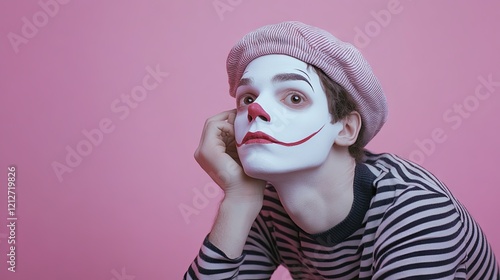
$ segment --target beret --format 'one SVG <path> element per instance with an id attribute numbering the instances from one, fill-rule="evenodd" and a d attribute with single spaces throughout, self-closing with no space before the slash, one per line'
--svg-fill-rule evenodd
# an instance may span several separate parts
<path id="1" fill-rule="evenodd" d="M 295 58 L 319 68 L 333 80 L 345 88 L 356 103 L 364 125 L 364 135 L 360 142 L 364 146 L 379 132 L 386 120 L 388 113 L 387 102 L 382 88 L 371 67 L 361 54 L 359 50 L 352 45 L 338 39 L 325 30 L 296 21 L 287 21 L 281 23 L 263 26 L 247 34 L 233 46 L 228 55 L 226 63 L 230 95 L 234 97 L 238 83 L 246 67 L 250 62 L 258 57 L 271 54 L 284 54 Z"/>

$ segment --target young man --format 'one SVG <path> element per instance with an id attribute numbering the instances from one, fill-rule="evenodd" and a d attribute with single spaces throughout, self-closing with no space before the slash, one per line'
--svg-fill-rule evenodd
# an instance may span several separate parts
<path id="1" fill-rule="evenodd" d="M 277 266 L 284 265 L 295 279 L 500 279 L 498 263 L 482 231 L 467 211 L 453 196 L 445 185 L 422 167 L 391 154 L 373 154 L 362 149 L 381 128 L 387 117 L 387 105 L 381 86 L 361 54 L 351 45 L 340 41 L 326 31 L 298 22 L 285 22 L 275 25 L 265 26 L 244 36 L 229 53 L 227 67 L 231 95 L 236 98 L 237 109 L 221 113 L 207 120 L 195 158 L 201 166 L 225 192 L 212 230 L 205 240 L 198 255 L 185 274 L 184 279 L 269 279 Z"/>

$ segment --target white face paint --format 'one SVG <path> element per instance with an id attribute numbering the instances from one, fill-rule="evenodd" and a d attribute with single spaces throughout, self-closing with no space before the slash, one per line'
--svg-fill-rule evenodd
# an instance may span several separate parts
<path id="1" fill-rule="evenodd" d="M 332 117 L 328 109 L 327 99 L 318 76 L 312 67 L 307 68 L 307 64 L 290 56 L 273 54 L 260 57 L 249 63 L 245 70 L 236 92 L 237 114 L 234 125 L 238 154 L 246 174 L 253 177 L 268 180 L 275 174 L 283 174 L 320 166 L 326 159 L 336 138 L 343 127 L 342 123 L 331 124 Z"/>

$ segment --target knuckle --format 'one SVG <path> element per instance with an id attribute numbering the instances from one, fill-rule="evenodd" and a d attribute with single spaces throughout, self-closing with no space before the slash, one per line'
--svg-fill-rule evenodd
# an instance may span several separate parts
<path id="1" fill-rule="evenodd" d="M 209 124 L 207 123 L 210 123 L 211 122 L 211 118 L 209 118 L 205 120 L 205 126 Z"/>

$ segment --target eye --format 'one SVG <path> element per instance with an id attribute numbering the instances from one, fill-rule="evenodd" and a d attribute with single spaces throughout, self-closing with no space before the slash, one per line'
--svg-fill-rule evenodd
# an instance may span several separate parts
<path id="1" fill-rule="evenodd" d="M 250 104 L 254 102 L 254 98 L 251 96 L 246 96 L 242 98 L 242 102 L 246 105 Z"/>
<path id="2" fill-rule="evenodd" d="M 291 92 L 293 93 L 288 94 L 282 101 L 286 104 L 290 106 L 297 106 L 304 105 L 305 101 L 307 101 L 307 100 L 302 94 L 295 92 Z"/>
<path id="3" fill-rule="evenodd" d="M 297 94 L 294 94 L 290 95 L 290 101 L 294 104 L 298 104 L 302 101 L 302 97 Z"/>
<path id="4" fill-rule="evenodd" d="M 255 101 L 255 97 L 251 94 L 247 94 L 249 93 L 241 95 L 238 99 L 237 104 L 238 107 L 243 106 L 249 105 Z"/>

